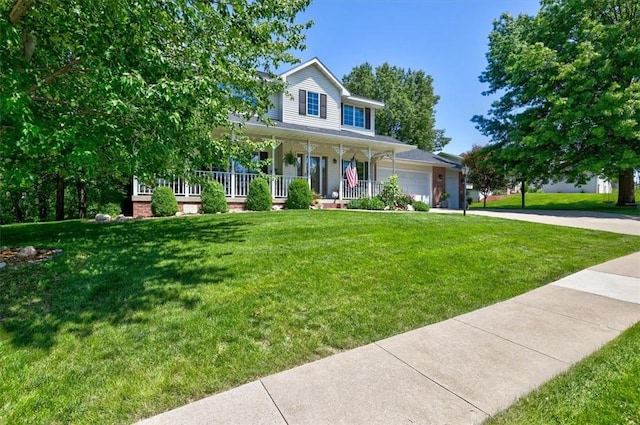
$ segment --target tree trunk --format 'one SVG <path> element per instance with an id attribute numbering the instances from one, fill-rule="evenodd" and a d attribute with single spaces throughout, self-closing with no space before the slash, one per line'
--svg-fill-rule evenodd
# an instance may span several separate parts
<path id="1" fill-rule="evenodd" d="M 40 221 L 47 221 L 48 217 L 48 202 L 49 200 L 48 195 L 44 189 L 40 186 L 38 194 L 39 212 L 39 217 Z"/>
<path id="2" fill-rule="evenodd" d="M 617 206 L 623 206 L 634 205 L 635 203 L 634 182 L 633 178 L 634 170 L 632 169 L 625 170 L 621 170 L 619 174 L 619 184 Z"/>
<path id="3" fill-rule="evenodd" d="M 63 177 L 59 175 L 56 175 L 56 215 L 55 220 L 60 221 L 64 220 L 65 210 L 64 206 L 65 188 L 65 183 Z"/>
<path id="4" fill-rule="evenodd" d="M 521 185 L 521 208 L 524 209 L 525 207 L 525 198 L 526 186 L 526 182 L 523 178 Z"/>
<path id="5" fill-rule="evenodd" d="M 78 215 L 80 219 L 86 218 L 87 214 L 88 205 L 87 204 L 87 183 L 79 179 L 76 186 L 77 191 L 78 201 Z"/>
<path id="6" fill-rule="evenodd" d="M 21 223 L 25 222 L 24 221 L 24 212 L 21 207 L 20 202 L 22 198 L 22 196 L 21 192 L 14 192 L 16 193 L 11 193 L 10 200 L 11 198 L 12 205 L 14 212 L 14 216 L 16 220 L 16 222 Z"/>

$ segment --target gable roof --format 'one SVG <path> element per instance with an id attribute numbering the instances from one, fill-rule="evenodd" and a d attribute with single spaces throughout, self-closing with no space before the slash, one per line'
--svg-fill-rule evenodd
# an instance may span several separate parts
<path id="1" fill-rule="evenodd" d="M 342 96 L 350 96 L 351 94 L 335 75 L 333 75 L 325 65 L 316 57 L 312 58 L 312 59 L 302 63 L 291 69 L 279 75 L 281 78 L 285 79 L 289 76 L 305 68 L 312 66 L 316 66 L 340 91 Z"/>
<path id="2" fill-rule="evenodd" d="M 352 94 L 330 70 L 316 57 L 315 57 L 310 60 L 306 61 L 287 71 L 280 74 L 279 76 L 284 80 L 291 75 L 301 70 L 311 66 L 317 67 L 326 78 L 330 80 L 332 84 L 338 88 L 343 98 L 355 102 L 363 103 L 376 109 L 384 107 L 384 103 L 376 100 Z"/>

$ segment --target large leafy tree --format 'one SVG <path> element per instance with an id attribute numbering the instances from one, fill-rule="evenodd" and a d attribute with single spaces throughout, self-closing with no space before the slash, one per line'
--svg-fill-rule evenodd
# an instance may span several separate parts
<path id="1" fill-rule="evenodd" d="M 583 182 L 594 174 L 619 180 L 618 206 L 634 203 L 633 170 L 640 167 L 640 5 L 637 0 L 542 0 L 540 12 L 535 16 L 513 16 L 505 14 L 496 21 L 489 38 L 488 66 L 479 79 L 489 84 L 488 95 L 501 95 L 486 116 L 473 117 L 479 129 L 492 139 L 492 149 L 503 164 L 523 180 L 542 180 L 566 178 L 570 181 Z"/>
<path id="2" fill-rule="evenodd" d="M 485 208 L 487 198 L 492 192 L 506 185 L 506 178 L 503 169 L 497 164 L 491 160 L 491 152 L 483 149 L 481 146 L 473 145 L 472 149 L 462 155 L 462 164 L 469 167 L 468 179 L 479 192 L 483 195 Z"/>
<path id="3" fill-rule="evenodd" d="M 368 62 L 356 67 L 347 75 L 343 76 L 343 83 L 347 89 L 358 95 L 385 102 L 385 107 L 376 113 L 375 128 L 378 134 L 386 135 L 417 146 L 428 151 L 440 150 L 451 140 L 444 136 L 444 130 L 435 129 L 435 106 L 440 98 L 435 94 L 433 88 L 433 78 L 422 70 L 416 71 L 402 69 L 385 63 L 374 70 Z"/>
<path id="4" fill-rule="evenodd" d="M 69 181 L 77 185 L 81 194 L 85 185 L 105 173 L 116 176 L 137 175 L 146 180 L 156 175 L 188 176 L 193 169 L 205 164 L 225 162 L 230 156 L 245 156 L 254 149 L 248 144 L 233 143 L 229 137 L 212 138 L 212 129 L 231 126 L 229 112 L 260 116 L 267 110 L 269 95 L 282 89 L 278 79 L 267 77 L 276 67 L 297 61 L 291 52 L 303 48 L 303 31 L 310 24 L 297 24 L 294 19 L 310 0 L 247 0 L 201 1 L 186 0 L 133 2 L 125 0 L 70 0 L 65 2 L 30 0 L 0 0 L 0 174 L 5 186 L 20 191 L 46 176 L 57 181 L 59 188 Z M 235 130 L 235 139 L 241 138 L 241 130 Z"/>

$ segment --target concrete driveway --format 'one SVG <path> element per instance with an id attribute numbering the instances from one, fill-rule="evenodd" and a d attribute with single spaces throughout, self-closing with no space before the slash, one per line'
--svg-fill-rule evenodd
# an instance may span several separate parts
<path id="1" fill-rule="evenodd" d="M 616 233 L 640 236 L 640 216 L 580 211 L 558 210 L 546 210 L 476 209 L 467 210 L 467 214 L 485 216 L 563 226 L 579 228 L 612 232 Z M 430 212 L 437 213 L 448 213 L 461 214 L 462 210 L 435 209 L 431 209 Z"/>

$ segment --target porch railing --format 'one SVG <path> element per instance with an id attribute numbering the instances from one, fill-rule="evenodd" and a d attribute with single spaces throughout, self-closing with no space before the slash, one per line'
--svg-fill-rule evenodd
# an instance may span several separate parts
<path id="1" fill-rule="evenodd" d="M 372 197 L 376 196 L 381 192 L 383 184 L 382 182 L 370 181 L 367 180 L 363 181 L 359 181 L 357 185 L 353 187 L 349 187 L 348 181 L 346 180 L 342 180 L 343 190 L 343 199 L 357 199 L 367 197 Z"/>
<path id="2" fill-rule="evenodd" d="M 252 180 L 258 177 L 258 174 L 200 171 L 196 171 L 196 177 L 201 181 L 217 181 L 222 185 L 225 191 L 225 196 L 229 198 L 245 198 L 248 194 L 248 189 Z M 156 187 L 165 186 L 170 188 L 176 196 L 191 197 L 199 197 L 202 192 L 202 185 L 198 183 L 189 183 L 182 179 L 177 178 L 172 180 L 168 179 L 156 179 Z M 286 198 L 288 195 L 288 187 L 292 180 L 299 179 L 306 179 L 306 177 L 288 176 L 283 176 L 279 175 L 273 176 L 267 175 L 266 178 L 270 181 L 271 193 L 274 198 Z M 153 187 L 146 186 L 134 178 L 134 195 L 153 195 Z"/>

